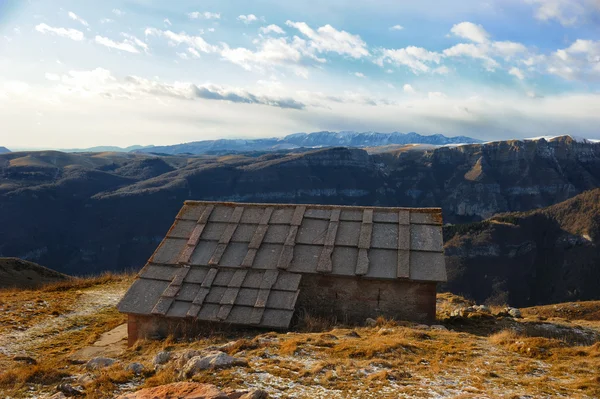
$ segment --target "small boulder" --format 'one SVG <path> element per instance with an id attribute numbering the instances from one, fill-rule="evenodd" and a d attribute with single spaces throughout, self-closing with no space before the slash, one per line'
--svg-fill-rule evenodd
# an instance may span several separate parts
<path id="1" fill-rule="evenodd" d="M 130 364 L 126 367 L 127 372 L 128 371 L 130 371 L 136 375 L 138 375 L 142 374 L 145 368 L 141 363 L 135 362 Z"/>
<path id="2" fill-rule="evenodd" d="M 262 390 L 258 389 L 260 390 L 254 390 L 246 393 L 242 395 L 239 399 L 268 399 L 269 397 L 268 393 L 266 391 Z M 235 397 L 231 395 L 230 394 L 230 399 L 235 399 Z"/>
<path id="3" fill-rule="evenodd" d="M 248 364 L 246 360 L 230 356 L 222 352 L 214 352 L 208 354 L 205 356 L 197 356 L 192 358 L 187 362 L 182 371 L 182 376 L 188 378 L 193 376 L 202 370 L 228 368 L 238 366 L 247 366 Z"/>
<path id="4" fill-rule="evenodd" d="M 415 329 L 424 330 L 429 330 L 430 328 L 431 327 L 425 324 L 419 324 L 414 327 Z"/>
<path id="5" fill-rule="evenodd" d="M 108 367 L 112 366 L 116 361 L 115 359 L 102 357 L 95 357 L 88 361 L 86 365 L 86 369 L 91 371 L 93 370 L 97 370 Z"/>
<path id="6" fill-rule="evenodd" d="M 63 394 L 68 397 L 80 396 L 84 395 L 84 392 L 80 390 L 75 388 L 70 384 L 66 383 L 63 383 L 58 385 L 56 389 Z"/>
<path id="7" fill-rule="evenodd" d="M 491 310 L 488 306 L 484 305 L 476 305 L 478 306 L 474 306 L 475 310 L 482 313 L 491 314 Z"/>
<path id="8" fill-rule="evenodd" d="M 430 327 L 432 330 L 447 331 L 449 330 L 444 326 L 442 325 L 433 325 Z"/>
<path id="9" fill-rule="evenodd" d="M 189 349 L 191 350 L 187 350 L 179 355 L 177 359 L 177 364 L 179 368 L 183 368 L 191 358 L 202 355 L 200 351 Z"/>
<path id="10" fill-rule="evenodd" d="M 377 321 L 375 319 L 371 318 L 367 318 L 365 321 L 365 325 L 369 327 L 375 327 L 377 325 Z"/>
<path id="11" fill-rule="evenodd" d="M 522 315 L 520 310 L 516 308 L 510 307 L 509 307 L 504 310 L 512 317 L 515 318 L 522 318 Z"/>
<path id="12" fill-rule="evenodd" d="M 356 331 L 352 331 L 350 332 L 346 334 L 345 333 L 345 337 L 352 338 L 361 338 L 361 337 Z"/>
<path id="13" fill-rule="evenodd" d="M 229 397 L 223 392 L 218 389 L 214 385 L 189 382 L 180 382 L 149 388 L 142 389 L 138 391 L 117 397 L 120 399 L 147 399 L 166 398 L 189 399 L 229 399 Z"/>
<path id="14" fill-rule="evenodd" d="M 160 351 L 162 352 L 157 353 L 153 361 L 154 366 L 162 365 L 166 363 L 170 360 L 172 354 L 168 351 Z"/>

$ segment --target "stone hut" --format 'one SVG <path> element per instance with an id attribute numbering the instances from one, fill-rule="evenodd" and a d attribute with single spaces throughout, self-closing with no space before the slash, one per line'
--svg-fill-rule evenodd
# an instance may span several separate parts
<path id="1" fill-rule="evenodd" d="M 437 282 L 446 281 L 442 233 L 441 209 L 387 208 L 381 207 L 230 203 L 186 201 L 169 231 L 117 307 L 122 312 L 128 314 L 129 343 L 144 337 L 154 338 L 169 335 L 196 334 L 206 327 L 245 326 L 274 329 L 287 329 L 296 315 L 307 314 L 334 318 L 343 323 L 363 323 L 366 318 L 379 316 L 430 323 L 435 319 Z"/>

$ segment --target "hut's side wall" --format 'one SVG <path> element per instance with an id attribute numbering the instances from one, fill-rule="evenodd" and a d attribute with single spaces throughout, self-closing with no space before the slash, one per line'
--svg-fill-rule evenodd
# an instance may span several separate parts
<path id="1" fill-rule="evenodd" d="M 382 316 L 399 320 L 407 320 L 428 323 L 432 323 L 435 319 L 436 305 L 436 282 L 418 282 L 402 280 L 371 280 L 363 278 L 357 278 L 311 274 L 303 274 L 300 286 L 300 292 L 296 305 L 297 311 L 301 317 L 303 311 L 311 315 L 330 318 L 342 323 L 363 324 L 366 318 L 375 318 Z"/>

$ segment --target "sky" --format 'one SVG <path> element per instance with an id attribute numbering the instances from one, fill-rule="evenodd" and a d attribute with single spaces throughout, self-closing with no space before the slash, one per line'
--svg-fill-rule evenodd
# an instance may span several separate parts
<path id="1" fill-rule="evenodd" d="M 494 140 L 566 134 L 600 140 L 600 0 L 421 0 L 417 2 L 390 0 L 305 0 L 300 2 L 264 0 L 189 0 L 167 1 L 133 0 L 0 0 L 0 145 L 11 149 L 40 148 L 82 148 L 100 145 L 164 145 L 208 139 L 270 137 L 323 130 L 340 131 L 416 132 L 423 134 L 465 135 L 485 140 Z"/>

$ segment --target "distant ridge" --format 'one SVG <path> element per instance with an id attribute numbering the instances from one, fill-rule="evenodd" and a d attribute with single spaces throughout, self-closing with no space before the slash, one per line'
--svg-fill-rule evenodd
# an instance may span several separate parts
<path id="1" fill-rule="evenodd" d="M 64 280 L 71 277 L 47 268 L 35 263 L 17 258 L 0 258 L 0 289 L 5 288 L 34 288 L 39 286 Z"/>
<path id="2" fill-rule="evenodd" d="M 126 147 L 110 146 L 97 146 L 88 148 L 74 149 L 60 149 L 59 151 L 71 153 L 76 152 L 129 152 L 138 150 L 147 149 L 154 146 L 148 146 L 134 145 Z"/>
<path id="3" fill-rule="evenodd" d="M 171 154 L 197 154 L 258 151 L 270 151 L 303 148 L 318 148 L 342 146 L 347 147 L 370 147 L 390 145 L 421 144 L 440 145 L 481 143 L 480 140 L 464 136 L 449 137 L 439 134 L 426 136 L 415 133 L 401 133 L 397 132 L 389 133 L 367 132 L 362 133 L 350 131 L 334 132 L 323 131 L 310 133 L 296 133 L 280 138 L 250 139 L 224 139 L 199 141 L 167 146 L 157 146 L 135 150 L 133 152 Z"/>
<path id="4" fill-rule="evenodd" d="M 0 154 L 5 153 L 9 153 L 11 152 L 8 148 L 1 146 L 0 147 Z"/>

